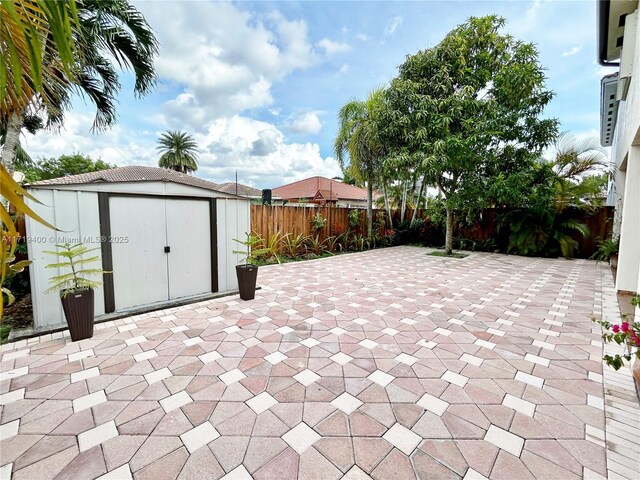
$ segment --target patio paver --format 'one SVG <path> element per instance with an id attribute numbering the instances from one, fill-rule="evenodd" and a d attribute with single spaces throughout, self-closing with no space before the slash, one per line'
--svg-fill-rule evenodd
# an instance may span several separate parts
<path id="1" fill-rule="evenodd" d="M 247 302 L 227 297 L 96 325 L 94 338 L 71 344 L 67 333 L 51 334 L 2 346 L 0 393 L 0 474 L 3 479 L 75 478 L 281 478 L 452 478 L 638 478 L 640 412 L 628 371 L 615 372 L 603 367 L 599 327 L 591 322 L 592 317 L 614 319 L 618 314 L 609 270 L 601 263 L 474 253 L 463 259 L 432 257 L 422 248 L 398 247 L 330 258 L 260 268 L 257 299 Z"/>

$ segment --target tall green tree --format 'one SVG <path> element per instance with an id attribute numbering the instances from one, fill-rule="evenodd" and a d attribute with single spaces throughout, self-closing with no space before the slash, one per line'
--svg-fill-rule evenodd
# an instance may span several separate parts
<path id="1" fill-rule="evenodd" d="M 395 148 L 419 161 L 428 183 L 435 183 L 443 193 L 446 210 L 446 253 L 451 254 L 455 210 L 485 206 L 496 200 L 490 197 L 492 180 L 497 175 L 508 176 L 530 166 L 556 135 L 557 123 L 555 119 L 541 119 L 541 113 L 554 95 L 546 88 L 544 71 L 539 62 L 535 46 L 500 33 L 506 22 L 496 15 L 479 18 L 473 17 L 453 30 L 436 46 L 409 56 L 399 69 L 399 76 L 391 82 L 388 95 L 391 110 L 387 127 L 397 142 Z"/>
<path id="2" fill-rule="evenodd" d="M 62 177 L 69 175 L 74 175 L 110 169 L 116 167 L 100 159 L 94 160 L 89 156 L 77 153 L 70 155 L 61 155 L 60 157 L 44 158 L 33 162 L 29 165 L 19 166 L 24 173 L 26 182 L 32 182 Z"/>
<path id="3" fill-rule="evenodd" d="M 141 96 L 149 92 L 154 86 L 156 75 L 154 67 L 154 59 L 158 52 L 158 43 L 152 30 L 141 13 L 126 0 L 83 0 L 77 3 L 77 27 L 72 33 L 71 44 L 75 47 L 72 77 L 64 77 L 64 82 L 45 82 L 42 92 L 33 95 L 30 100 L 22 109 L 14 111 L 12 115 L 0 119 L 0 129 L 5 131 L 2 158 L 5 166 L 12 166 L 19 148 L 19 135 L 27 115 L 43 114 L 47 126 L 57 127 L 63 124 L 65 111 L 69 110 L 73 94 L 78 94 L 90 100 L 96 107 L 93 129 L 100 132 L 116 123 L 117 96 L 121 86 L 118 77 L 118 69 L 131 70 L 135 77 L 134 93 Z M 59 49 L 51 48 L 52 42 L 46 42 L 42 51 L 42 65 L 57 72 L 56 67 L 61 61 Z M 57 3 L 64 4 L 68 2 L 43 2 L 47 5 Z"/>
<path id="4" fill-rule="evenodd" d="M 369 93 L 366 101 L 353 100 L 344 105 L 338 113 L 339 129 L 334 142 L 334 152 L 343 170 L 348 167 L 348 172 L 359 180 L 366 182 L 367 192 L 367 229 L 369 238 L 373 237 L 373 188 L 381 170 L 381 163 L 386 153 L 386 149 L 380 138 L 380 113 L 384 106 L 384 91 L 381 87 Z"/>
<path id="5" fill-rule="evenodd" d="M 163 168 L 172 169 L 182 173 L 188 173 L 195 172 L 198 168 L 198 150 L 197 143 L 193 136 L 181 131 L 167 131 L 160 136 L 157 148 L 161 154 L 158 165 Z"/>

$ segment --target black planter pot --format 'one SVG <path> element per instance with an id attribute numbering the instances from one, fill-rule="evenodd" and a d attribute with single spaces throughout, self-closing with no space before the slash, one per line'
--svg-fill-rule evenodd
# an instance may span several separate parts
<path id="1" fill-rule="evenodd" d="M 65 296 L 61 298 L 63 308 L 68 325 L 72 341 L 77 341 L 93 337 L 94 321 L 94 291 L 91 289 L 87 289 L 69 293 Z"/>
<path id="2" fill-rule="evenodd" d="M 240 297 L 243 300 L 250 300 L 254 299 L 255 295 L 257 276 L 258 270 L 258 266 L 250 264 L 238 265 L 236 267 Z"/>

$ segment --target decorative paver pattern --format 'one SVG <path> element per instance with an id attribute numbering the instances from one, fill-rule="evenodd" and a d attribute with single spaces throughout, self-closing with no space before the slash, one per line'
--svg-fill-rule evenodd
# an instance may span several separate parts
<path id="1" fill-rule="evenodd" d="M 420 247 L 398 247 L 320 260 L 260 268 L 256 300 L 245 302 L 227 297 L 96 325 L 94 338 L 73 343 L 61 332 L 2 346 L 0 386 L 0 477 L 20 479 L 139 479 L 242 478 L 271 479 L 555 478 L 637 478 L 639 408 L 626 371 L 603 370 L 600 331 L 590 318 L 616 318 L 610 273 L 602 263 L 472 253 L 464 259 L 433 257 Z"/>

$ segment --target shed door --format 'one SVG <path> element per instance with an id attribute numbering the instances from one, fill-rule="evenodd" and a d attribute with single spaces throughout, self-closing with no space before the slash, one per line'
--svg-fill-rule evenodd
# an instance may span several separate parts
<path id="1" fill-rule="evenodd" d="M 212 292 L 211 260 L 211 235 L 209 202 L 197 200 L 182 200 L 166 199 L 167 230 L 167 244 L 171 250 L 167 256 L 169 277 L 169 300 L 208 292 Z"/>
<path id="2" fill-rule="evenodd" d="M 114 293 L 116 311 L 167 300 L 169 288 L 166 256 L 164 249 L 166 238 L 165 200 L 141 197 L 119 197 L 115 196 L 110 198 L 109 204 L 111 225 Z"/>
<path id="3" fill-rule="evenodd" d="M 212 291 L 211 258 L 211 233 L 209 201 L 137 197 L 126 197 L 112 196 L 109 203 L 111 226 L 115 309 L 119 311 L 131 308 Z"/>

